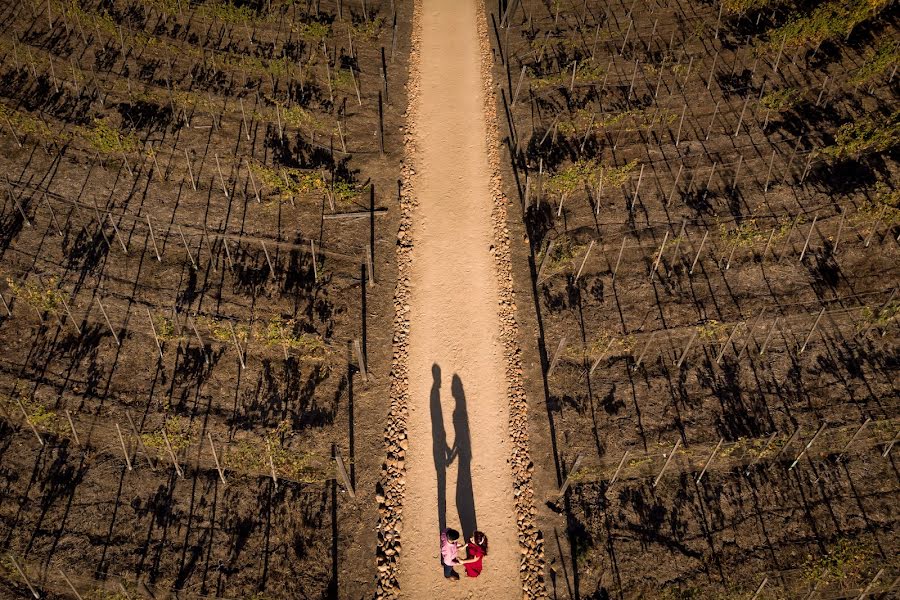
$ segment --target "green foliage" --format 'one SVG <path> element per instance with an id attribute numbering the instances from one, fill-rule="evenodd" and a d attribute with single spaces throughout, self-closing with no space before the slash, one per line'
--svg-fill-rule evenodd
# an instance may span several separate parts
<path id="1" fill-rule="evenodd" d="M 196 425 L 191 423 L 190 420 L 184 419 L 176 415 L 167 418 L 162 428 L 153 432 L 142 433 L 141 438 L 145 446 L 149 449 L 155 450 L 160 454 L 167 452 L 163 431 L 164 431 L 173 452 L 177 454 L 181 450 L 188 447 L 197 436 Z"/>
<path id="2" fill-rule="evenodd" d="M 247 6 L 238 6 L 229 1 L 224 2 L 210 1 L 198 7 L 197 12 L 201 15 L 219 20 L 225 23 L 236 25 L 248 24 L 256 19 L 256 11 Z"/>
<path id="3" fill-rule="evenodd" d="M 280 106 L 280 113 L 285 125 L 298 128 L 306 128 L 313 129 L 318 126 L 318 122 L 315 117 L 298 105 L 293 105 L 288 107 Z"/>
<path id="4" fill-rule="evenodd" d="M 870 307 L 864 307 L 862 314 L 863 318 L 862 322 L 858 325 L 858 329 L 862 331 L 872 327 L 876 327 L 884 329 L 889 325 L 897 321 L 900 314 L 900 302 L 894 301 L 886 306 L 874 308 Z"/>
<path id="5" fill-rule="evenodd" d="M 710 320 L 697 327 L 698 336 L 703 340 L 721 341 L 727 338 L 727 326 L 724 324 L 715 320 Z"/>
<path id="6" fill-rule="evenodd" d="M 893 39 L 887 39 L 881 41 L 877 48 L 870 50 L 864 62 L 855 72 L 849 81 L 853 84 L 858 85 L 867 82 L 878 77 L 892 69 L 900 63 L 900 41 Z"/>
<path id="7" fill-rule="evenodd" d="M 572 265 L 576 257 L 583 253 L 587 246 L 586 244 L 579 244 L 570 236 L 566 234 L 561 234 L 554 241 L 553 246 L 546 260 L 546 265 L 544 268 L 543 277 L 548 277 L 563 270 Z"/>
<path id="8" fill-rule="evenodd" d="M 176 339 L 178 337 L 175 332 L 174 322 L 172 318 L 165 316 L 157 316 L 154 320 L 154 324 L 157 336 L 161 341 L 168 341 Z"/>
<path id="9" fill-rule="evenodd" d="M 294 32 L 298 34 L 300 37 L 309 42 L 319 43 L 331 34 L 331 25 L 313 21 L 306 23 L 300 23 L 293 26 Z"/>
<path id="10" fill-rule="evenodd" d="M 373 41 L 377 39 L 385 22 L 384 18 L 380 16 L 371 20 L 351 24 L 350 27 L 354 37 L 369 41 Z"/>
<path id="11" fill-rule="evenodd" d="M 233 342 L 232 333 L 232 327 L 238 342 L 245 342 L 249 337 L 249 327 L 241 323 L 235 324 L 229 327 L 230 322 L 226 319 L 220 319 L 203 316 L 199 316 L 195 319 L 199 327 L 206 329 L 215 340 L 224 343 Z"/>
<path id="12" fill-rule="evenodd" d="M 771 33 L 769 46 L 776 49 L 783 43 L 786 48 L 795 48 L 810 44 L 816 44 L 839 37 L 846 37 L 860 24 L 877 15 L 889 5 L 892 0 L 836 0 L 819 5 L 810 14 L 795 16 L 786 24 Z"/>
<path id="13" fill-rule="evenodd" d="M 536 90 L 540 90 L 552 87 L 563 87 L 568 88 L 572 81 L 573 66 L 575 71 L 575 84 L 586 83 L 599 81 L 606 72 L 606 68 L 600 66 L 600 64 L 589 59 L 580 61 L 576 64 L 572 63 L 561 69 L 559 73 L 552 74 L 538 77 L 529 72 L 532 87 Z"/>
<path id="14" fill-rule="evenodd" d="M 16 131 L 16 135 L 33 135 L 38 138 L 46 141 L 52 139 L 52 132 L 47 124 L 43 121 L 26 113 L 24 113 L 8 108 L 4 105 L 0 104 L 0 121 L 5 121 L 7 118 Z"/>
<path id="15" fill-rule="evenodd" d="M 778 112 L 784 112 L 796 106 L 802 99 L 802 94 L 800 89 L 789 87 L 778 90 L 774 90 L 764 95 L 760 101 L 761 105 L 766 108 Z"/>
<path id="16" fill-rule="evenodd" d="M 877 556 L 873 549 L 860 542 L 846 539 L 840 539 L 832 545 L 824 556 L 815 557 L 809 555 L 800 569 L 802 579 L 809 582 L 838 583 L 858 578 L 861 574 L 865 572 L 871 560 Z"/>
<path id="17" fill-rule="evenodd" d="M 325 180 L 320 173 L 295 168 L 283 167 L 271 168 L 252 160 L 250 167 L 254 174 L 259 178 L 261 185 L 274 190 L 283 200 L 299 197 L 310 192 L 324 192 L 326 188 Z"/>
<path id="18" fill-rule="evenodd" d="M 735 14 L 744 13 L 750 11 L 756 11 L 781 4 L 786 0 L 723 0 L 722 4 L 725 13 L 730 14 Z"/>
<path id="19" fill-rule="evenodd" d="M 565 197 L 585 185 L 596 187 L 602 182 L 604 187 L 611 186 L 619 186 L 625 183 L 630 172 L 634 170 L 638 163 L 636 159 L 620 167 L 604 167 L 598 158 L 589 160 L 580 160 L 559 171 L 548 179 L 546 188 L 549 192 Z"/>
<path id="20" fill-rule="evenodd" d="M 825 155 L 840 159 L 867 153 L 886 151 L 900 144 L 900 109 L 888 117 L 874 116 L 864 116 L 841 126 L 835 136 L 835 143 L 821 150 Z"/>
<path id="21" fill-rule="evenodd" d="M 117 154 L 123 152 L 130 152 L 136 150 L 139 145 L 139 141 L 135 133 L 121 134 L 118 129 L 112 126 L 107 122 L 96 118 L 90 127 L 78 127 L 79 134 L 93 149 L 102 154 Z"/>
<path id="22" fill-rule="evenodd" d="M 738 248 L 751 248 L 768 238 L 769 233 L 766 229 L 760 228 L 755 219 L 749 219 L 732 229 L 728 229 L 724 224 L 720 226 L 720 237 L 728 246 L 737 245 Z M 785 234 L 789 225 L 781 223 L 780 229 L 784 229 Z M 775 238 L 780 237 L 779 231 L 776 230 Z"/>
<path id="23" fill-rule="evenodd" d="M 42 313 L 51 311 L 58 312 L 63 306 L 65 295 L 56 288 L 57 279 L 54 276 L 48 279 L 46 287 L 32 280 L 26 281 L 25 285 L 19 285 L 11 278 L 7 278 L 7 284 L 14 294 L 26 303 Z"/>
<path id="24" fill-rule="evenodd" d="M 304 355 L 315 355 L 320 356 L 324 355 L 326 348 L 322 339 L 318 336 L 307 333 L 295 333 L 297 322 L 293 319 L 284 319 L 275 317 L 269 321 L 264 332 L 264 341 L 267 346 L 275 346 L 286 347 L 298 351 Z"/>

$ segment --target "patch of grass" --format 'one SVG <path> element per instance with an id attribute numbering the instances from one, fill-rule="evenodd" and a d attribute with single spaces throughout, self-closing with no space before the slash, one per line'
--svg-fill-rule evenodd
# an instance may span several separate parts
<path id="1" fill-rule="evenodd" d="M 867 569 L 872 559 L 876 557 L 876 551 L 861 542 L 845 539 L 840 539 L 828 549 L 825 555 L 816 557 L 810 555 L 800 568 L 802 579 L 811 583 L 815 582 L 828 583 L 839 583 L 859 578 Z"/>
<path id="2" fill-rule="evenodd" d="M 887 73 L 900 63 L 900 41 L 893 39 L 887 39 L 881 41 L 877 47 L 868 53 L 864 63 L 856 70 L 850 81 L 852 84 L 857 85 L 865 83 L 882 75 Z"/>
<path id="3" fill-rule="evenodd" d="M 795 16 L 786 24 L 771 32 L 769 44 L 770 48 L 779 48 L 783 42 L 785 48 L 795 48 L 810 44 L 816 44 L 840 37 L 846 38 L 858 25 L 874 17 L 891 4 L 891 0 L 836 0 L 819 5 L 809 14 Z"/>
<path id="4" fill-rule="evenodd" d="M 869 153 L 882 152 L 889 150 L 900 144 L 900 109 L 887 117 L 875 116 L 864 116 L 841 126 L 835 135 L 835 143 L 820 150 L 823 154 L 840 159 Z"/>

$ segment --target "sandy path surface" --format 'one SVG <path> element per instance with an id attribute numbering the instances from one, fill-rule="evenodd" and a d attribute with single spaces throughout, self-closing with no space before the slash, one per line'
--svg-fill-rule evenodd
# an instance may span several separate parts
<path id="1" fill-rule="evenodd" d="M 410 599 L 480 597 L 495 600 L 521 597 L 518 545 L 509 456 L 507 388 L 503 352 L 499 341 L 498 290 L 492 246 L 490 173 L 487 154 L 476 0 L 424 0 L 419 31 L 421 46 L 416 122 L 411 123 L 416 143 L 412 192 L 419 204 L 413 215 L 413 264 L 410 277 L 409 392 L 408 447 L 402 560 L 400 564 L 399 582 L 402 596 Z M 462 578 L 456 582 L 445 579 L 439 561 L 439 532 L 442 526 L 454 527 L 469 536 L 476 527 L 487 534 L 490 544 L 483 574 L 477 579 Z"/>

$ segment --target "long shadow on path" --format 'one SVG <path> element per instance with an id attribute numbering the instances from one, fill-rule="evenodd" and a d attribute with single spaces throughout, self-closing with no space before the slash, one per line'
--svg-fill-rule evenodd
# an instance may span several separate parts
<path id="1" fill-rule="evenodd" d="M 458 375 L 454 374 L 451 385 L 451 393 L 456 402 L 452 418 L 455 432 L 454 445 L 450 455 L 450 461 L 457 457 L 459 462 L 457 475 L 456 498 L 456 504 L 464 539 L 469 539 L 477 528 L 471 469 L 472 455 L 471 441 L 466 404 L 466 399 L 461 380 Z"/>

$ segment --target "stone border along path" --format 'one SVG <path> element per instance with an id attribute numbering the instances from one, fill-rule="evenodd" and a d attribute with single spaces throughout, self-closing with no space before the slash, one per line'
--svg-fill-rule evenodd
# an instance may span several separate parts
<path id="1" fill-rule="evenodd" d="M 408 527 L 404 544 L 408 563 L 400 567 L 404 498 L 409 504 L 407 474 L 408 431 L 411 405 L 428 416 L 427 387 L 431 385 L 431 373 L 417 371 L 413 376 L 415 386 L 426 385 L 425 399 L 419 391 L 411 398 L 410 375 L 410 316 L 421 312 L 413 299 L 419 289 L 412 290 L 414 230 L 420 227 L 419 204 L 413 196 L 416 171 L 412 166 L 421 155 L 415 130 L 419 122 L 423 19 L 423 0 L 415 0 L 408 91 L 409 104 L 406 115 L 409 126 L 405 136 L 405 163 L 401 170 L 400 223 L 397 251 L 398 279 L 395 295 L 394 344 L 389 423 L 385 432 L 386 457 L 376 498 L 379 504 L 376 599 L 401 597 L 399 581 L 404 581 L 403 596 L 411 598 L 431 597 L 440 590 L 491 590 L 496 597 L 546 598 L 542 533 L 536 528 L 531 462 L 528 451 L 527 404 L 524 390 L 514 300 L 506 199 L 502 192 L 500 170 L 500 146 L 492 70 L 493 61 L 483 0 L 465 0 L 473 3 L 477 39 L 483 116 L 475 120 L 484 127 L 486 154 L 487 188 L 491 201 L 490 252 L 495 281 L 490 283 L 497 300 L 495 344 L 503 355 L 494 359 L 502 365 L 507 401 L 501 412 L 508 418 L 508 436 L 497 436 L 470 419 L 472 434 L 474 499 L 480 521 L 490 520 L 491 501 L 484 501 L 486 474 L 479 471 L 480 451 L 492 441 L 485 436 L 499 437 L 511 473 L 487 473 L 502 481 L 497 485 L 513 497 L 500 499 L 515 510 L 515 528 L 519 544 L 513 566 L 502 554 L 505 549 L 492 545 L 482 578 L 473 582 L 444 582 L 437 560 L 437 523 L 429 524 L 435 502 L 430 494 L 420 494 L 406 509 L 414 527 Z M 429 435 L 413 430 L 412 473 L 417 494 L 435 484 L 421 480 L 434 477 Z M 466 381 L 465 365 L 446 363 L 444 368 L 441 400 L 449 445 L 454 438 L 450 410 L 452 404 L 450 378 L 458 369 L 465 385 L 477 386 Z M 453 499 L 455 466 L 450 466 L 447 479 L 447 524 L 457 527 Z M 476 412 L 485 400 L 467 386 L 469 413 Z M 463 0 L 429 0 L 428 8 L 458 6 Z M 488 531 L 490 539 L 499 541 L 512 531 Z M 520 573 L 521 585 L 516 587 L 512 567 Z M 445 28 L 431 28 L 430 35 L 444 35 Z M 464 53 L 453 53 L 453 61 L 465 59 Z M 424 416 L 413 414 L 413 421 L 421 423 Z M 425 519 L 428 529 L 417 527 Z"/>

